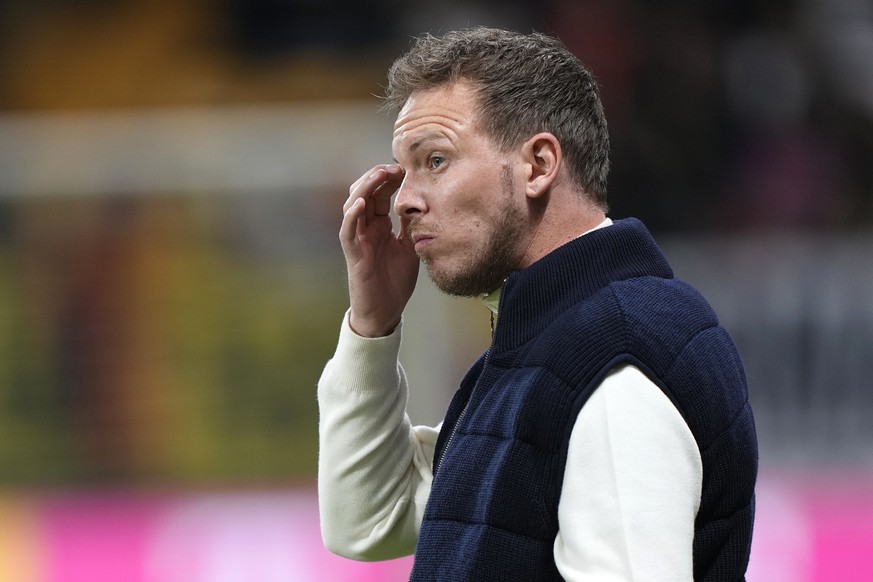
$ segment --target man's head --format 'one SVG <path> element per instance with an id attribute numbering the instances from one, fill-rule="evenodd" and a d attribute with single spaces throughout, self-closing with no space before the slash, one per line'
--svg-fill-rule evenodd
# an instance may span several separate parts
<path id="1" fill-rule="evenodd" d="M 541 132 L 553 133 L 560 144 L 572 179 L 597 207 L 606 210 L 606 185 L 609 166 L 609 141 L 606 122 L 596 84 L 590 72 L 556 39 L 537 33 L 526 35 L 482 27 L 448 33 L 441 37 L 426 35 L 419 38 L 410 50 L 396 61 L 389 70 L 385 107 L 398 112 L 414 93 L 466 81 L 475 89 L 479 125 L 498 147 L 505 151 Z"/>
<path id="2" fill-rule="evenodd" d="M 417 91 L 407 100 L 397 118 L 392 145 L 395 158 L 403 169 L 403 181 L 397 192 L 394 207 L 402 226 L 437 287 L 452 295 L 472 296 L 491 292 L 499 286 L 509 273 L 523 267 L 526 252 L 536 230 L 525 200 L 549 188 L 561 166 L 552 141 L 545 135 L 513 153 L 500 152 L 477 122 L 475 92 L 465 80 L 455 83 Z M 537 145 L 541 149 L 541 164 L 531 160 Z"/>

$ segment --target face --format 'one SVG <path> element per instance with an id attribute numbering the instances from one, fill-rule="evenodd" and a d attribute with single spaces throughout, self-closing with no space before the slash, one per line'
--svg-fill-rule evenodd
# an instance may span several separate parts
<path id="1" fill-rule="evenodd" d="M 523 193 L 518 191 L 512 155 L 499 150 L 476 124 L 474 95 L 470 85 L 457 83 L 449 86 L 412 94 L 396 120 L 392 147 L 395 158 L 405 170 L 405 176 L 395 202 L 395 209 L 407 234 L 415 242 L 415 249 L 437 287 L 451 295 L 473 296 L 491 292 L 498 288 L 507 275 L 518 267 L 526 241 L 526 215 Z"/>

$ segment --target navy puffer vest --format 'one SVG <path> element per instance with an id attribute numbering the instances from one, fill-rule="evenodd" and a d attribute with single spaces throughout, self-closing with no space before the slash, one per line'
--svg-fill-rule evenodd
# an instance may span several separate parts
<path id="1" fill-rule="evenodd" d="M 754 513 L 754 489 L 757 471 L 757 448 L 754 423 L 741 361 L 732 342 L 707 303 L 691 286 L 673 278 L 671 269 L 643 224 L 630 218 L 576 239 L 524 270 L 511 275 L 504 285 L 498 322 L 492 347 L 467 373 L 447 412 L 435 454 L 435 475 L 416 550 L 412 580 L 496 582 L 560 580 L 552 551 L 558 528 L 557 514 L 570 434 L 577 416 L 591 393 L 611 369 L 625 362 L 639 367 L 671 399 L 688 424 L 701 453 L 703 465 L 702 500 L 696 521 L 693 554 L 695 580 L 728 581 L 743 580 L 749 557 Z"/>

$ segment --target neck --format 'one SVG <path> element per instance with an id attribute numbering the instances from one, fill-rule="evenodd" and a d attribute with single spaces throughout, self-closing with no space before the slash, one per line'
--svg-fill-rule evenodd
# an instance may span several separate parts
<path id="1" fill-rule="evenodd" d="M 575 205 L 571 208 L 547 208 L 535 228 L 527 248 L 519 264 L 520 268 L 525 268 L 553 251 L 583 234 L 599 226 L 606 218 L 605 213 L 600 209 L 583 202 Z"/>

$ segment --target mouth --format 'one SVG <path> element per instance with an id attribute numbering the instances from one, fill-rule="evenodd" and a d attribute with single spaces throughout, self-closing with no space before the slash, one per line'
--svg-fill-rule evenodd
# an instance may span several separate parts
<path id="1" fill-rule="evenodd" d="M 428 234 L 422 233 L 414 233 L 411 237 L 414 244 L 414 250 L 418 253 L 428 246 L 434 238 L 433 236 Z"/>

